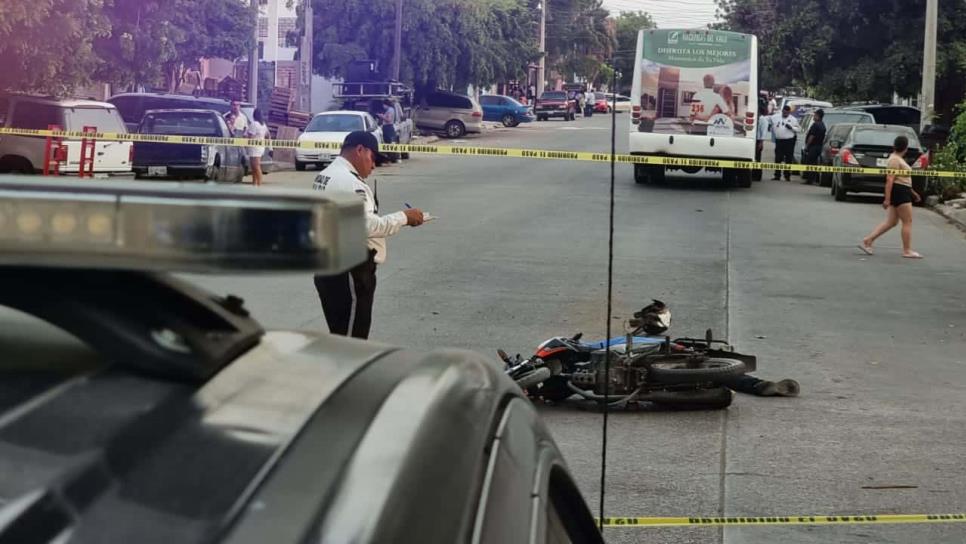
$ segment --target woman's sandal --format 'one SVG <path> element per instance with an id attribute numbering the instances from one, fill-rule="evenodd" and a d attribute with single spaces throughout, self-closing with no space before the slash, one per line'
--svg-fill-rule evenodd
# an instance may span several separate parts
<path id="1" fill-rule="evenodd" d="M 873 247 L 865 245 L 864 243 L 860 243 L 857 247 L 866 254 L 871 256 L 874 255 Z"/>
<path id="2" fill-rule="evenodd" d="M 913 252 L 909 254 L 903 254 L 903 258 L 916 259 L 923 259 L 923 256 L 917 252 Z"/>

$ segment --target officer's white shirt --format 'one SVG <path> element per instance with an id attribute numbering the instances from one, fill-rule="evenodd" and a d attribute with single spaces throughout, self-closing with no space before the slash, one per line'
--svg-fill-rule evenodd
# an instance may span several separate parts
<path id="1" fill-rule="evenodd" d="M 385 262 L 387 254 L 386 238 L 399 232 L 408 222 L 405 214 L 401 211 L 380 217 L 376 200 L 372 190 L 364 181 L 350 162 L 340 156 L 335 159 L 332 163 L 318 174 L 312 188 L 326 192 L 355 193 L 361 196 L 365 203 L 365 210 L 367 215 L 368 247 L 376 251 L 374 261 L 378 264 Z"/>
<path id="2" fill-rule="evenodd" d="M 782 117 L 781 111 L 771 117 L 773 134 L 777 140 L 784 140 L 794 138 L 801 129 L 798 121 L 794 116 L 790 115 L 786 117 Z"/>

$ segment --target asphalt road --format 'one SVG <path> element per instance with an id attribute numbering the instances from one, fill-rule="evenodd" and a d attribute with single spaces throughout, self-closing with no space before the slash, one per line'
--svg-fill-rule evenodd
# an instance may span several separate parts
<path id="1" fill-rule="evenodd" d="M 709 326 L 729 337 L 741 350 L 760 355 L 759 376 L 796 378 L 804 394 L 795 400 L 739 396 L 728 411 L 679 413 L 654 411 L 615 414 L 610 418 L 606 500 L 607 515 L 648 516 L 921 513 L 966 511 L 966 473 L 960 468 L 966 437 L 964 409 L 966 357 L 963 274 L 966 252 L 963 235 L 931 211 L 915 211 L 914 246 L 927 257 L 917 262 L 900 258 L 898 232 L 887 234 L 873 258 L 860 253 L 855 244 L 884 214 L 874 197 L 836 204 L 825 189 L 767 180 L 747 190 L 723 190 L 710 180 L 678 179 L 662 187 L 634 185 L 629 166 L 617 166 L 614 327 L 617 332 L 632 312 L 657 297 L 672 305 L 674 335 L 701 334 Z M 376 171 L 383 213 L 400 209 L 406 201 L 442 218 L 391 239 L 388 263 L 380 268 L 373 336 L 377 341 L 423 348 L 455 346 L 492 354 L 498 347 L 527 354 L 546 337 L 583 331 L 589 337 L 604 337 L 609 165 L 551 161 L 415 156 L 412 160 Z M 899 526 L 607 529 L 607 541 L 681 543 L 966 542 L 966 525 Z M 308 276 L 200 277 L 210 289 L 241 295 L 267 327 L 325 330 L 324 319 Z M 541 409 L 595 513 L 599 496 L 601 416 L 555 405 Z M 609 118 L 597 116 L 572 123 L 551 120 L 465 139 L 467 144 L 602 151 L 609 150 Z M 270 174 L 267 184 L 309 187 L 315 172 Z M 618 118 L 618 152 L 626 149 L 626 114 Z"/>

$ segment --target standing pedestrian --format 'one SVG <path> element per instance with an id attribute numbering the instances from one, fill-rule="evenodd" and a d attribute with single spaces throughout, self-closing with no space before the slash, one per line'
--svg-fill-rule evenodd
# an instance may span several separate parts
<path id="1" fill-rule="evenodd" d="M 798 132 L 800 132 L 800 126 L 796 118 L 790 115 L 790 106 L 784 106 L 780 114 L 772 115 L 772 129 L 775 140 L 775 163 L 793 164 L 795 162 L 794 155 L 794 147 Z M 785 181 L 790 181 L 791 174 L 791 170 L 786 169 L 784 170 L 775 170 L 773 181 L 778 181 L 783 174 Z"/>
<path id="2" fill-rule="evenodd" d="M 531 102 L 535 99 L 536 95 L 536 86 L 532 84 L 528 87 L 527 97 L 530 102 Z"/>
<path id="3" fill-rule="evenodd" d="M 887 168 L 891 170 L 899 170 L 908 173 L 900 174 L 887 174 L 884 198 L 882 205 L 887 211 L 886 219 L 881 223 L 867 236 L 863 240 L 859 247 L 864 252 L 869 255 L 874 255 L 873 244 L 876 239 L 893 228 L 901 219 L 902 225 L 901 230 L 902 256 L 906 258 L 921 259 L 922 255 L 911 249 L 912 203 L 921 201 L 921 197 L 912 187 L 911 173 L 912 169 L 903 158 L 908 149 L 908 138 L 904 136 L 898 136 L 894 141 L 894 149 L 888 160 Z"/>
<path id="4" fill-rule="evenodd" d="M 821 109 L 817 109 L 813 114 L 812 122 L 806 135 L 805 148 L 805 164 L 810 165 L 817 165 L 819 157 L 827 131 L 827 129 L 823 121 L 825 112 Z M 819 179 L 818 173 L 814 172 L 804 172 L 803 177 L 803 184 L 811 184 Z"/>
<path id="5" fill-rule="evenodd" d="M 314 189 L 329 192 L 360 195 L 364 201 L 368 238 L 367 244 L 369 251 L 368 260 L 346 272 L 332 276 L 315 275 L 314 281 L 331 333 L 365 339 L 369 336 L 376 283 L 376 266 L 384 263 L 387 255 L 386 238 L 396 234 L 405 226 L 420 226 L 424 221 L 423 213 L 419 209 L 410 208 L 384 216 L 378 216 L 378 201 L 372 189 L 365 181 L 375 167 L 375 160 L 379 154 L 377 138 L 368 131 L 355 131 L 347 135 L 343 143 L 340 154 L 330 165 L 319 173 L 313 185 Z"/>
<path id="6" fill-rule="evenodd" d="M 261 167 L 261 158 L 266 150 L 266 146 L 253 146 L 247 148 L 247 152 L 252 173 L 253 185 L 259 187 L 262 183 L 263 173 Z M 265 140 L 269 138 L 270 134 L 269 129 L 263 121 L 260 110 L 256 108 L 253 113 L 253 121 L 249 123 L 245 133 L 245 137 L 250 139 Z"/>
<path id="7" fill-rule="evenodd" d="M 396 121 L 396 113 L 394 103 L 389 99 L 383 100 L 383 111 L 381 117 L 382 123 L 383 143 L 392 144 L 398 143 L 398 136 L 395 125 Z M 388 155 L 392 163 L 398 162 L 400 156 L 396 153 L 392 153 Z"/>
<path id="8" fill-rule="evenodd" d="M 596 100 L 595 94 L 589 86 L 585 93 L 585 102 L 584 117 L 592 117 Z"/>
<path id="9" fill-rule="evenodd" d="M 249 123 L 247 116 L 241 111 L 239 102 L 232 100 L 230 107 L 230 111 L 225 117 L 226 122 L 234 137 L 240 137 L 245 134 Z"/>
<path id="10" fill-rule="evenodd" d="M 778 105 L 774 93 L 769 93 L 768 108 L 768 115 L 774 115 L 777 111 Z"/>
<path id="11" fill-rule="evenodd" d="M 755 161 L 760 163 L 765 141 L 770 139 L 771 127 L 771 119 L 767 114 L 767 101 L 763 96 L 758 103 L 758 116 L 756 126 L 756 138 Z M 761 181 L 763 174 L 763 169 L 756 169 L 752 171 L 752 179 L 755 181 Z"/>

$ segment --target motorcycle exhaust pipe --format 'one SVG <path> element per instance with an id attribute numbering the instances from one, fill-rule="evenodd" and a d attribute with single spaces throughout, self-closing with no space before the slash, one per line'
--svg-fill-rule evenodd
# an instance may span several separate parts
<path id="1" fill-rule="evenodd" d="M 542 367 L 536 369 L 516 380 L 516 383 L 523 389 L 528 389 L 545 381 L 551 377 L 551 373 L 550 368 Z"/>

